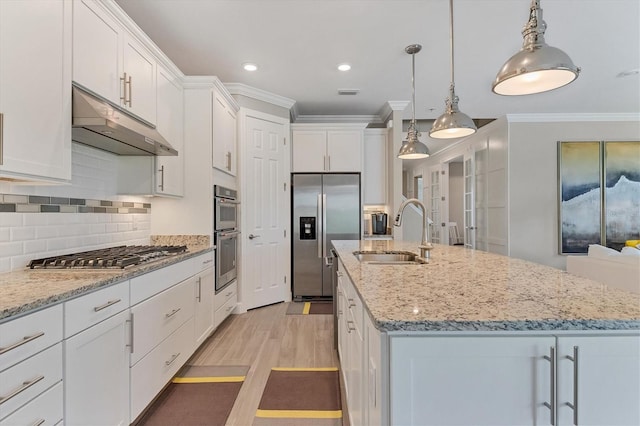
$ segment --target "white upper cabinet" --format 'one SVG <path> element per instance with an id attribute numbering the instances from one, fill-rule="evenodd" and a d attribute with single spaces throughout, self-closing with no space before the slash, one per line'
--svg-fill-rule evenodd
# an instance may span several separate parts
<path id="1" fill-rule="evenodd" d="M 387 188 L 388 184 L 387 171 L 387 139 L 388 131 L 385 129 L 365 129 L 364 134 L 363 165 L 363 176 L 362 180 L 363 184 L 364 200 L 363 204 L 377 204 L 379 205 L 387 203 Z"/>
<path id="2" fill-rule="evenodd" d="M 213 132 L 212 151 L 213 155 L 212 162 L 213 167 L 235 177 L 237 173 L 237 122 L 236 111 L 218 91 L 214 91 L 212 100 L 213 120 Z"/>
<path id="3" fill-rule="evenodd" d="M 71 180 L 71 2 L 60 0 L 34 1 L 4 1 L 0 2 L 0 177 L 19 180 L 64 182 Z"/>
<path id="4" fill-rule="evenodd" d="M 364 124 L 332 125 L 314 125 L 299 124 L 292 126 L 292 172 L 362 172 L 362 155 L 363 133 Z"/>
<path id="5" fill-rule="evenodd" d="M 74 2 L 73 23 L 73 80 L 77 83 L 146 121 L 152 124 L 156 123 L 156 62 L 152 54 L 117 22 L 98 2 L 90 0 L 79 0 Z"/>
<path id="6" fill-rule="evenodd" d="M 162 67 L 158 66 L 157 107 L 157 129 L 160 133 L 178 152 L 178 156 L 156 156 L 156 163 L 155 194 L 160 195 L 184 196 L 184 154 L 183 150 L 184 110 L 183 88 L 177 77 L 173 75 Z"/>

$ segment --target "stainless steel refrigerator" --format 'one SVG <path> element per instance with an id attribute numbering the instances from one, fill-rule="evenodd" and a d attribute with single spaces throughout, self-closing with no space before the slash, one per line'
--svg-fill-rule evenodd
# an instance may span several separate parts
<path id="1" fill-rule="evenodd" d="M 322 298 L 329 298 L 333 297 L 331 258 L 331 241 L 338 240 L 360 239 L 361 210 L 360 187 L 360 173 L 348 173 L 346 174 L 292 174 L 292 232 L 292 280 L 293 298 L 298 300 L 309 297 Z"/>

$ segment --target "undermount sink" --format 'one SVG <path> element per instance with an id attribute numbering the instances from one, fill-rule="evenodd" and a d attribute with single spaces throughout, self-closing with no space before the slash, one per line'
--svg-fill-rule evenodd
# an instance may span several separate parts
<path id="1" fill-rule="evenodd" d="M 427 263 L 426 259 L 420 257 L 415 253 L 404 251 L 381 252 L 373 251 L 356 251 L 352 254 L 361 262 L 372 264 L 423 264 Z"/>

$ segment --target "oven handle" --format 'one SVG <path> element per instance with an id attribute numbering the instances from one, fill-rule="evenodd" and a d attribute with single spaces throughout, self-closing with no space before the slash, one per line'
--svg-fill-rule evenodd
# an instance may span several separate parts
<path id="1" fill-rule="evenodd" d="M 216 198 L 216 201 L 221 204 L 232 204 L 239 205 L 240 203 L 239 201 L 228 199 L 220 198 Z"/>
<path id="2" fill-rule="evenodd" d="M 215 233 L 219 234 L 220 237 L 231 237 L 240 235 L 242 233 L 239 231 L 218 231 Z"/>

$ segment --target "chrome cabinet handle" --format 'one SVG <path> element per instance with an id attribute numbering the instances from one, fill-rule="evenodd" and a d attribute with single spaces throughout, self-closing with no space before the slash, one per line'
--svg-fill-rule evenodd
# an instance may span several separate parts
<path id="1" fill-rule="evenodd" d="M 234 309 L 235 306 L 231 306 L 227 308 L 226 311 L 227 312 L 229 312 Z"/>
<path id="2" fill-rule="evenodd" d="M 125 347 L 129 347 L 130 349 L 130 353 L 134 353 L 134 314 L 132 311 L 130 314 L 130 319 L 126 320 L 126 322 L 130 323 L 130 339 L 129 344 L 125 345 Z"/>
<path id="3" fill-rule="evenodd" d="M 256 239 L 254 238 L 258 238 L 261 236 L 259 235 L 249 234 L 248 238 L 251 240 Z"/>
<path id="4" fill-rule="evenodd" d="M 227 298 L 231 296 L 233 293 L 234 292 L 230 292 L 226 294 L 225 293 L 225 297 L 227 297 Z"/>
<path id="5" fill-rule="evenodd" d="M 172 355 L 171 359 L 167 361 L 165 361 L 165 365 L 168 366 L 172 364 L 180 355 L 181 354 L 179 351 L 179 353 Z"/>
<path id="6" fill-rule="evenodd" d="M 350 320 L 348 320 L 347 323 L 347 329 L 348 333 L 350 333 L 356 329 L 354 326 L 352 329 L 351 325 L 354 325 L 354 322 Z"/>
<path id="7" fill-rule="evenodd" d="M 0 397 L 0 405 L 6 402 L 19 394 L 34 385 L 40 381 L 44 379 L 45 375 L 40 375 L 34 379 L 27 381 L 23 382 L 21 386 L 14 390 L 12 392 L 5 396 Z"/>
<path id="8" fill-rule="evenodd" d="M 332 267 L 333 265 L 333 256 L 328 256 L 326 257 L 325 258 L 325 266 L 328 267 Z"/>
<path id="9" fill-rule="evenodd" d="M 40 419 L 38 420 L 31 425 L 32 426 L 40 426 L 45 423 L 45 419 Z"/>
<path id="10" fill-rule="evenodd" d="M 573 362 L 573 372 L 574 376 L 573 385 L 573 403 L 566 402 L 566 405 L 570 407 L 573 411 L 573 422 L 574 426 L 578 426 L 578 360 L 579 350 L 578 346 L 573 346 L 573 356 L 568 355 L 565 357 Z"/>
<path id="11" fill-rule="evenodd" d="M 226 157 L 227 159 L 227 165 L 226 167 L 228 171 L 231 171 L 231 155 L 232 155 L 230 151 L 227 151 Z"/>
<path id="12" fill-rule="evenodd" d="M 161 176 L 161 178 L 159 188 L 160 191 L 164 191 L 164 165 L 162 165 L 160 169 L 158 171 L 160 172 Z"/>
<path id="13" fill-rule="evenodd" d="M 202 262 L 203 265 L 206 265 L 213 262 L 213 259 L 209 259 L 207 260 Z"/>
<path id="14" fill-rule="evenodd" d="M 351 307 L 355 307 L 356 305 L 354 301 L 354 299 L 350 298 L 348 298 L 349 303 L 348 307 L 351 308 Z"/>
<path id="15" fill-rule="evenodd" d="M 120 299 L 115 299 L 109 301 L 104 304 L 93 308 L 94 312 L 98 312 L 108 307 L 118 303 L 122 300 Z"/>
<path id="16" fill-rule="evenodd" d="M 5 347 L 0 348 L 0 355 L 1 355 L 12 350 L 16 348 L 32 341 L 42 336 L 46 333 L 42 332 L 37 333 L 30 336 L 26 336 L 21 340 L 15 343 Z"/>
<path id="17" fill-rule="evenodd" d="M 129 88 L 129 97 L 128 102 L 130 109 L 132 106 L 132 76 L 129 76 L 128 82 Z"/>
<path id="18" fill-rule="evenodd" d="M 165 314 L 165 317 L 168 318 L 172 317 L 174 315 L 182 309 L 180 308 L 176 308 L 178 309 L 174 309 L 169 313 Z"/>
<path id="19" fill-rule="evenodd" d="M 337 271 L 337 275 L 338 277 L 342 277 L 343 276 L 343 272 L 339 271 Z"/>
<path id="20" fill-rule="evenodd" d="M 127 74 L 125 71 L 123 74 L 123 77 L 120 77 L 120 81 L 122 82 L 122 95 L 120 96 L 120 100 L 124 103 L 122 104 L 126 106 L 127 101 L 126 94 L 126 86 Z"/>
<path id="21" fill-rule="evenodd" d="M 550 409 L 550 425 L 555 426 L 556 414 L 556 379 L 557 375 L 556 356 L 556 352 L 555 347 L 551 346 L 550 349 L 550 356 L 543 356 L 543 358 L 549 361 L 551 365 L 550 366 L 550 403 L 545 401 L 543 405 Z"/>
<path id="22" fill-rule="evenodd" d="M 198 277 L 198 292 L 197 301 L 200 302 L 201 302 L 201 290 L 202 278 L 200 277 Z"/>

